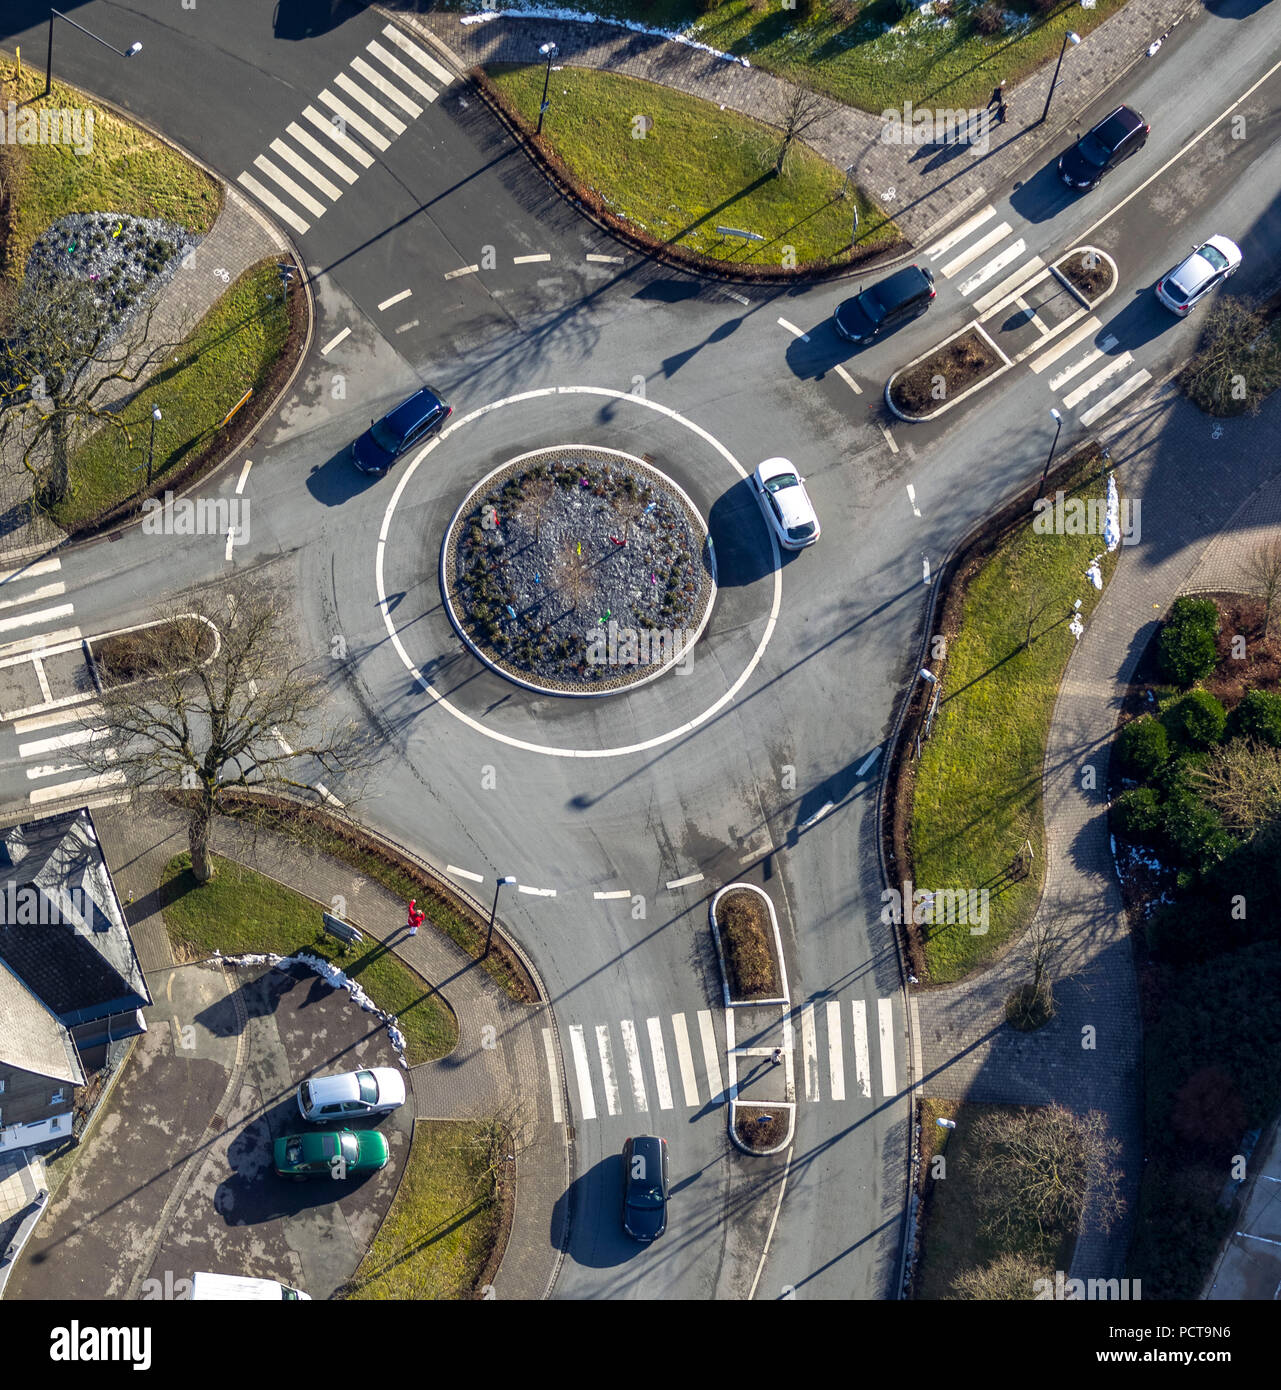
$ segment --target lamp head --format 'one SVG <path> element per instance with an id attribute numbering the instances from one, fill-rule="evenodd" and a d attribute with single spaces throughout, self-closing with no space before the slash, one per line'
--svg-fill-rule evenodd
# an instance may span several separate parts
<path id="1" fill-rule="evenodd" d="M 134 42 L 125 53 L 124 57 L 131 57 L 136 55 L 142 50 L 142 46 L 141 42 Z"/>

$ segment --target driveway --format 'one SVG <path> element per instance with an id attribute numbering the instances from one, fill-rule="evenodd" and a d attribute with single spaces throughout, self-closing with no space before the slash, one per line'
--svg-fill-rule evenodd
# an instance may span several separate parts
<path id="1" fill-rule="evenodd" d="M 351 1278 L 389 1207 L 408 1147 L 412 1126 L 411 1105 L 382 1120 L 392 1157 L 386 1169 L 363 1180 L 292 1182 L 274 1175 L 271 1146 L 275 1138 L 304 1128 L 293 1097 L 298 1082 L 310 1074 L 398 1063 L 381 1023 L 309 972 L 208 962 L 156 972 L 147 977 L 155 1002 L 146 1012 L 148 1033 L 140 1039 L 123 1076 L 9 1283 L 12 1299 L 146 1299 L 184 1297 L 193 1271 L 205 1270 L 276 1278 L 324 1299 Z"/>

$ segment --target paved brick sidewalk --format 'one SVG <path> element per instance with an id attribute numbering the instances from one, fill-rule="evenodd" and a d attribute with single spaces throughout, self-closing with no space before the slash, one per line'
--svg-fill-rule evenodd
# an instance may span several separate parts
<path id="1" fill-rule="evenodd" d="M 341 862 L 303 848 L 278 835 L 260 834 L 256 840 L 240 826 L 220 820 L 214 828 L 214 851 L 255 868 L 328 907 L 338 894 L 346 900 L 346 916 L 368 935 L 382 941 L 436 987 L 457 1014 L 460 1043 L 447 1058 L 415 1066 L 409 1071 L 418 1117 L 477 1118 L 500 1114 L 513 1125 L 517 1143 L 518 1195 L 514 1225 L 494 1290 L 504 1300 L 544 1298 L 555 1267 L 561 1205 L 569 1176 L 563 1131 L 551 1120 L 542 1029 L 551 1022 L 546 1007 L 517 1005 L 495 986 L 484 971 L 442 934 L 425 927 L 413 939 L 406 934 L 404 901 Z M 106 857 L 126 909 L 144 972 L 161 970 L 173 962 L 154 893 L 160 872 L 173 855 L 187 849 L 183 819 L 154 798 L 140 798 L 129 804 L 99 808 L 94 814 Z"/>
<path id="2" fill-rule="evenodd" d="M 857 182 L 893 216 L 908 239 L 919 248 L 932 230 L 1005 187 L 1021 167 L 1044 154 L 1083 111 L 1146 55 L 1147 47 L 1184 17 L 1201 10 L 1201 0 L 1131 0 L 1064 58 L 1048 122 L 1038 125 L 1053 72 L 1052 62 L 1006 93 L 1010 118 L 993 129 L 986 155 L 967 147 L 907 147 L 882 143 L 880 117 L 823 98 L 824 120 L 808 134 L 806 141 L 838 167 L 857 166 Z M 430 30 L 455 53 L 465 67 L 492 62 L 541 62 L 538 47 L 549 40 L 560 46 L 559 62 L 614 71 L 678 88 L 765 121 L 782 109 L 792 85 L 760 69 L 746 67 L 681 44 L 602 23 L 503 19 L 464 25 L 456 12 L 401 16 Z M 913 94 L 914 108 L 929 105 L 931 93 Z"/>
<path id="3" fill-rule="evenodd" d="M 1122 1276 L 1143 1163 L 1141 1037 L 1134 963 L 1109 844 L 1106 798 L 1108 756 L 1123 689 L 1162 614 L 1196 574 L 1217 573 L 1253 525 L 1260 496 L 1274 508 L 1279 480 L 1268 478 L 1281 454 L 1281 396 L 1274 396 L 1259 417 L 1214 423 L 1167 386 L 1117 419 L 1107 440 L 1124 495 L 1141 499 L 1142 543 L 1127 549 L 1071 661 L 1055 707 L 1043 772 L 1047 865 L 1040 914 L 1063 924 L 1070 946 L 1057 970 L 1058 1017 L 1046 1029 L 1025 1036 L 1003 1025 L 1003 1003 L 1012 985 L 1028 978 L 1026 941 L 986 974 L 957 987 L 921 993 L 917 999 L 921 1024 L 923 1093 L 929 1095 L 1008 1103 L 1062 1101 L 1075 1110 L 1101 1109 L 1121 1144 L 1129 1217 L 1109 1235 L 1087 1228 L 1078 1243 L 1071 1273 L 1078 1278 Z M 1081 792 L 1082 768 L 1093 766 L 1097 791 Z M 1096 1034 L 1093 1050 L 1081 1045 L 1086 1027 Z"/>

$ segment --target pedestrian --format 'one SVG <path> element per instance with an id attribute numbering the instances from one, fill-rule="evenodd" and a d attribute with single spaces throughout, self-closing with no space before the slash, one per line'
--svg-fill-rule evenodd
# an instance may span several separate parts
<path id="1" fill-rule="evenodd" d="M 996 120 L 998 124 L 1004 124 L 1007 117 L 1007 105 L 1003 97 L 996 108 Z"/>
<path id="2" fill-rule="evenodd" d="M 783 1053 L 781 1048 L 775 1048 L 770 1059 L 774 1065 L 778 1065 L 782 1063 L 783 1059 Z"/>
<path id="3" fill-rule="evenodd" d="M 425 912 L 416 908 L 416 900 L 410 900 L 407 917 L 408 935 L 416 936 L 420 925 L 425 921 Z"/>
<path id="4" fill-rule="evenodd" d="M 987 105 L 988 110 L 995 106 L 999 106 L 1003 99 L 1004 91 L 1006 84 L 1004 78 L 994 89 Z"/>

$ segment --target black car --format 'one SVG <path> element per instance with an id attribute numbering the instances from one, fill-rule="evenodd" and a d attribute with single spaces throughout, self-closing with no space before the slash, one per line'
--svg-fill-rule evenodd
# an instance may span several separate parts
<path id="1" fill-rule="evenodd" d="M 371 421 L 371 427 L 351 445 L 351 457 L 356 468 L 365 473 L 380 475 L 402 454 L 412 447 L 421 443 L 441 428 L 452 412 L 452 408 L 433 388 L 422 388 L 378 421 Z"/>
<path id="2" fill-rule="evenodd" d="M 877 284 L 840 304 L 835 312 L 833 322 L 837 333 L 852 342 L 863 343 L 925 312 L 935 297 L 934 278 L 931 270 L 912 264 L 896 272 Z"/>
<path id="3" fill-rule="evenodd" d="M 638 1136 L 626 1140 L 622 1150 L 623 1170 L 623 1228 L 628 1235 L 639 1242 L 648 1243 L 663 1235 L 666 1229 L 666 1212 L 669 1187 L 667 1143 L 664 1139 L 652 1136 Z"/>
<path id="4" fill-rule="evenodd" d="M 1135 109 L 1122 105 L 1080 138 L 1073 147 L 1061 155 L 1058 165 L 1060 176 L 1068 187 L 1075 189 L 1093 189 L 1106 173 L 1142 149 L 1146 142 L 1150 127 Z"/>

